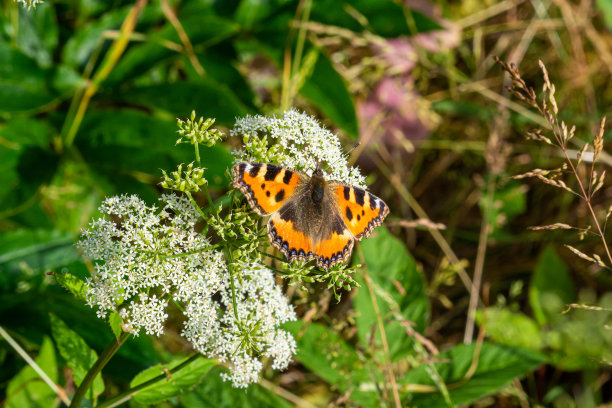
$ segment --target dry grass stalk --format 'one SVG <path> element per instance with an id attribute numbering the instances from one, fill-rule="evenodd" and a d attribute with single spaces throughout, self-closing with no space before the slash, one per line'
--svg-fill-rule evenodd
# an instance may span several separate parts
<path id="1" fill-rule="evenodd" d="M 507 87 L 508 91 L 520 99 L 529 106 L 536 109 L 541 116 L 545 119 L 555 143 L 551 143 L 551 139 L 541 135 L 541 130 L 532 131 L 527 133 L 528 138 L 540 141 L 549 144 L 556 144 L 561 150 L 566 161 L 566 165 L 562 169 L 548 170 L 537 169 L 515 176 L 515 179 L 534 177 L 545 183 L 565 190 L 581 198 L 587 206 L 598 235 L 602 242 L 608 261 L 608 265 L 612 265 L 612 257 L 600 222 L 593 208 L 591 200 L 596 192 L 601 189 L 605 181 L 605 170 L 599 176 L 594 167 L 603 151 L 603 137 L 605 126 L 605 116 L 601 121 L 598 133 L 594 137 L 592 144 L 586 143 L 573 161 L 568 152 L 567 144 L 574 136 L 576 130 L 575 126 L 568 127 L 565 122 L 559 120 L 558 115 L 559 111 L 555 96 L 555 86 L 551 81 L 544 63 L 539 60 L 539 64 L 543 77 L 542 98 L 538 100 L 536 93 L 522 78 L 515 64 L 508 64 L 495 57 L 496 60 L 510 76 L 513 85 Z M 588 180 L 583 180 L 577 170 L 587 150 L 592 150 L 593 156 Z M 598 255 L 589 256 L 569 245 L 564 245 L 575 254 L 581 258 L 597 264 L 602 267 L 609 268 Z M 572 189 L 563 181 L 557 178 L 568 168 L 574 176 L 578 186 L 577 190 Z M 565 229 L 574 228 L 566 224 L 558 223 L 553 225 L 531 228 L 535 230 L 554 229 Z M 585 229 L 578 228 L 581 239 L 589 232 L 590 227 Z M 612 211 L 611 205 L 604 221 L 606 221 Z"/>

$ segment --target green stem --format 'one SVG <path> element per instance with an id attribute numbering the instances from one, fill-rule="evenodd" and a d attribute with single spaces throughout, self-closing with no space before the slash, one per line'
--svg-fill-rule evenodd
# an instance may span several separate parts
<path id="1" fill-rule="evenodd" d="M 228 259 L 228 268 L 230 276 L 230 280 L 232 296 L 232 302 L 235 316 L 237 323 L 241 323 L 238 315 L 235 288 L 234 279 L 234 275 L 232 266 L 233 260 L 231 256 L 231 251 L 226 245 L 225 249 L 226 255 Z"/>
<path id="2" fill-rule="evenodd" d="M 103 352 L 102 352 L 97 360 L 88 372 L 78 388 L 70 404 L 70 408 L 80 407 L 82 401 L 93 382 L 95 378 L 101 371 L 119 349 L 124 342 L 129 338 L 130 333 L 123 332 L 118 340 L 114 338 Z"/>
<path id="3" fill-rule="evenodd" d="M 167 380 L 169 374 L 173 374 L 185 367 L 198 358 L 202 357 L 202 354 L 196 353 L 177 366 L 165 373 L 153 378 L 126 391 L 120 394 L 97 405 L 96 408 L 111 408 L 119 405 L 129 400 L 144 389 L 154 384 L 163 380 Z"/>
<path id="4" fill-rule="evenodd" d="M 64 146 L 69 147 L 71 146 L 82 121 L 91 98 L 95 95 L 102 83 L 108 76 L 119 60 L 126 48 L 130 40 L 130 36 L 134 30 L 138 17 L 148 0 L 138 0 L 129 12 L 120 29 L 120 35 L 113 43 L 98 70 L 91 81 L 88 82 L 87 86 L 84 90 L 73 117 L 68 117 L 61 131 L 64 137 Z"/>
<path id="5" fill-rule="evenodd" d="M 199 151 L 199 145 L 197 141 L 194 144 L 194 145 L 196 160 L 198 167 L 201 167 L 201 161 Z"/>
<path id="6" fill-rule="evenodd" d="M 199 213 L 203 220 L 206 220 L 206 215 L 201 209 L 194 199 L 190 192 L 188 191 L 186 192 L 185 192 L 189 200 L 198 213 Z"/>

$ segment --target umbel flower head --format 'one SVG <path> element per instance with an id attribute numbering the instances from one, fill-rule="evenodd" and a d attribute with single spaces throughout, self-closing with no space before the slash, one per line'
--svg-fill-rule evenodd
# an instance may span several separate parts
<path id="1" fill-rule="evenodd" d="M 229 134 L 243 136 L 244 148 L 233 153 L 238 161 L 250 161 L 279 164 L 310 173 L 322 162 L 328 165 L 328 178 L 341 181 L 365 189 L 365 178 L 356 167 L 349 167 L 338 137 L 322 126 L 317 119 L 307 114 L 291 109 L 283 113 L 281 117 L 269 117 L 260 115 L 248 116 L 238 119 Z M 268 147 L 268 137 L 275 140 L 276 144 Z"/>
<path id="2" fill-rule="evenodd" d="M 199 351 L 206 356 L 229 364 L 230 374 L 223 377 L 232 381 L 234 386 L 243 387 L 256 381 L 263 366 L 261 360 L 264 356 L 273 360 L 272 367 L 278 369 L 286 368 L 296 350 L 295 342 L 291 335 L 279 328 L 280 324 L 296 318 L 292 308 L 274 281 L 274 273 L 259 264 L 228 264 L 223 252 L 214 249 L 206 237 L 195 231 L 195 224 L 201 217 L 188 199 L 173 195 L 165 195 L 160 198 L 162 207 L 148 206 L 136 196 L 120 196 L 106 199 L 100 207 L 101 212 L 110 216 L 93 221 L 83 233 L 78 245 L 84 254 L 95 261 L 91 277 L 86 282 L 86 297 L 89 305 L 97 309 L 98 316 L 104 318 L 110 311 L 121 315 L 124 330 L 137 334 L 143 329 L 147 334 L 158 335 L 163 333 L 169 303 L 177 303 L 187 319 L 182 334 Z"/>

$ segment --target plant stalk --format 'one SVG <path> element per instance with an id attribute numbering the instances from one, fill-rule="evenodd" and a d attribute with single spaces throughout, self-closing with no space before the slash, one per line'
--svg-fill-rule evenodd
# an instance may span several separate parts
<path id="1" fill-rule="evenodd" d="M 121 346 L 129 338 L 130 333 L 123 332 L 118 340 L 114 338 L 103 352 L 102 352 L 97 360 L 88 372 L 78 388 L 69 407 L 74 408 L 80 407 L 81 403 L 96 377 L 115 354 Z"/>

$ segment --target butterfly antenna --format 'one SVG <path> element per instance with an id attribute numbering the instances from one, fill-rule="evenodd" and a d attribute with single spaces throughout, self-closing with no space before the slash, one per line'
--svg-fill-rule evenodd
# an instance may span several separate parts
<path id="1" fill-rule="evenodd" d="M 348 152 L 347 151 L 344 157 L 348 158 L 353 150 L 355 150 L 359 145 L 360 147 L 361 142 L 357 142 Z M 327 164 L 329 168 L 330 163 L 336 163 L 334 162 L 329 162 Z"/>

